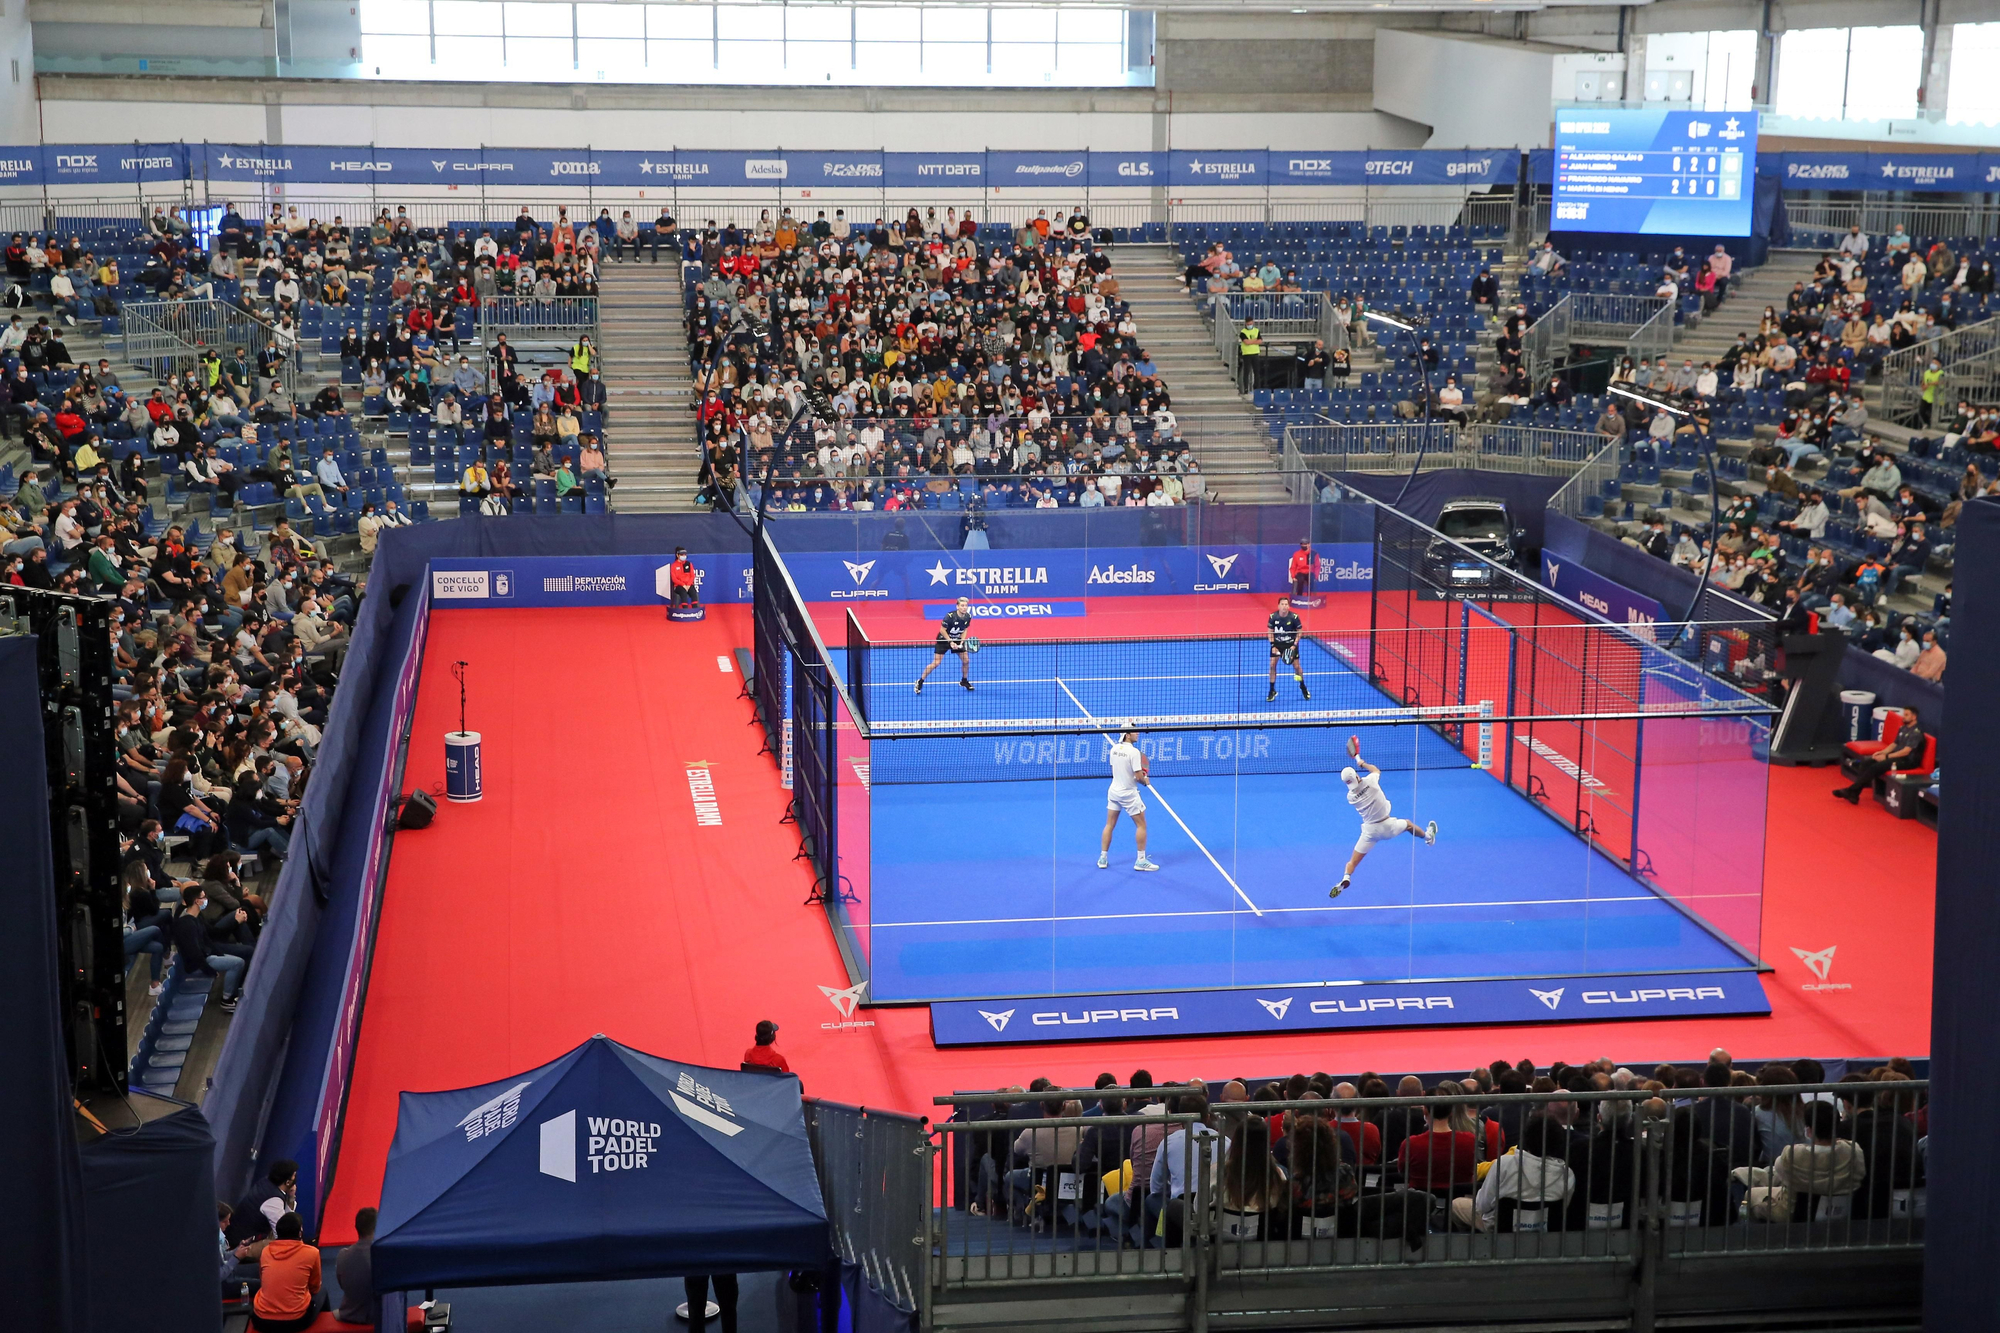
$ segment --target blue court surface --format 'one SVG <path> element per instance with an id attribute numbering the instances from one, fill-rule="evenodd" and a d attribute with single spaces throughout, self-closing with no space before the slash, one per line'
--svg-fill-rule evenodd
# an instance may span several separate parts
<path id="1" fill-rule="evenodd" d="M 972 736 L 874 741 L 867 924 L 872 998 L 879 1002 L 1176 990 L 1333 982 L 1687 972 L 1746 968 L 1746 959 L 1426 726 L 1367 726 L 1362 753 L 1379 766 L 1396 815 L 1439 823 L 1437 846 L 1406 836 L 1375 846 L 1339 900 L 1327 896 L 1360 832 L 1338 774 L 1348 729 L 1341 725 L 1259 728 L 1248 718 L 1226 730 L 1150 734 L 1149 852 L 1159 872 L 1135 872 L 1132 824 L 1121 815 L 1107 869 L 1096 865 L 1109 779 L 1105 736 Z M 1098 721 L 1144 713 L 1277 710 L 1281 713 L 1394 706 L 1331 651 L 1307 651 L 1312 703 L 1282 674 L 1276 704 L 1264 704 L 1263 644 L 1199 649 L 1212 676 L 1175 685 L 1158 664 L 1184 645 L 1095 643 L 1002 653 L 1009 671 L 975 674 L 976 693 L 959 690 L 955 660 L 940 669 L 922 698 L 877 676 L 875 714 L 966 724 L 1051 715 L 1036 705 L 1059 698 L 1062 717 Z"/>

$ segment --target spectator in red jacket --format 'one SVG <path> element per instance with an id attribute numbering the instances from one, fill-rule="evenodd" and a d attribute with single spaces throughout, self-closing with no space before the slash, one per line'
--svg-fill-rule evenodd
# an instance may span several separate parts
<path id="1" fill-rule="evenodd" d="M 670 567 L 671 607 L 699 605 L 698 576 L 685 547 L 677 547 Z M 763 1033 L 768 1026 L 775 1035 L 775 1024 L 761 1022 L 757 1029 L 760 1046 L 769 1045 Z M 777 1068 L 784 1068 L 782 1056 L 778 1056 Z M 752 1061 L 752 1056 L 746 1053 L 744 1061 Z M 760 1047 L 752 1047 L 753 1052 Z"/>
<path id="2" fill-rule="evenodd" d="M 741 1064 L 761 1066 L 778 1072 L 791 1073 L 790 1067 L 784 1056 L 774 1046 L 778 1025 L 770 1020 L 761 1020 L 756 1025 L 753 1046 L 745 1050 L 741 1059 Z"/>
<path id="3" fill-rule="evenodd" d="M 1316 562 L 1307 539 L 1300 539 L 1298 550 L 1290 558 L 1288 572 L 1294 596 L 1303 595 L 1310 591 Z"/>

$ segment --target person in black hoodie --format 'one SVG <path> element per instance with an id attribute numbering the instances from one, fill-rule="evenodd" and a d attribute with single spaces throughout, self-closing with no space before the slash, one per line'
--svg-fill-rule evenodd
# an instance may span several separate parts
<path id="1" fill-rule="evenodd" d="M 173 940 L 186 968 L 206 970 L 221 976 L 223 989 L 221 1007 L 224 1012 L 234 1012 L 243 978 L 247 970 L 248 947 L 224 945 L 212 939 L 202 913 L 207 905 L 206 894 L 198 888 L 185 895 L 183 909 L 173 920 Z M 248 925 L 248 912 L 240 908 L 233 915 L 238 925 Z"/>

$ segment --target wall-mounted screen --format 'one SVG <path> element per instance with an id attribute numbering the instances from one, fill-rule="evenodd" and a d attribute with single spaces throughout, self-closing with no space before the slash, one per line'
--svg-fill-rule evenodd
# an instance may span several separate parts
<path id="1" fill-rule="evenodd" d="M 1551 229 L 1634 234 L 1746 236 L 1750 233 L 1758 124 L 1755 113 L 1618 109 L 1598 106 L 1559 110 L 1556 115 L 1555 174 Z"/>

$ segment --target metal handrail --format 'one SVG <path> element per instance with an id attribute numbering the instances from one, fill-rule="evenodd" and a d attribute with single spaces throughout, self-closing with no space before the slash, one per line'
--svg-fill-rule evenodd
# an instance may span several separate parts
<path id="1" fill-rule="evenodd" d="M 1946 333 L 1933 341 L 1923 342 L 1888 353 L 1877 367 L 1876 382 L 1882 387 L 1882 414 L 1889 420 L 1907 423 L 1918 417 L 1924 373 L 1932 356 L 1941 361 L 1945 376 L 1938 386 L 1938 396 L 1987 403 L 2000 393 L 2000 315 Z"/>

